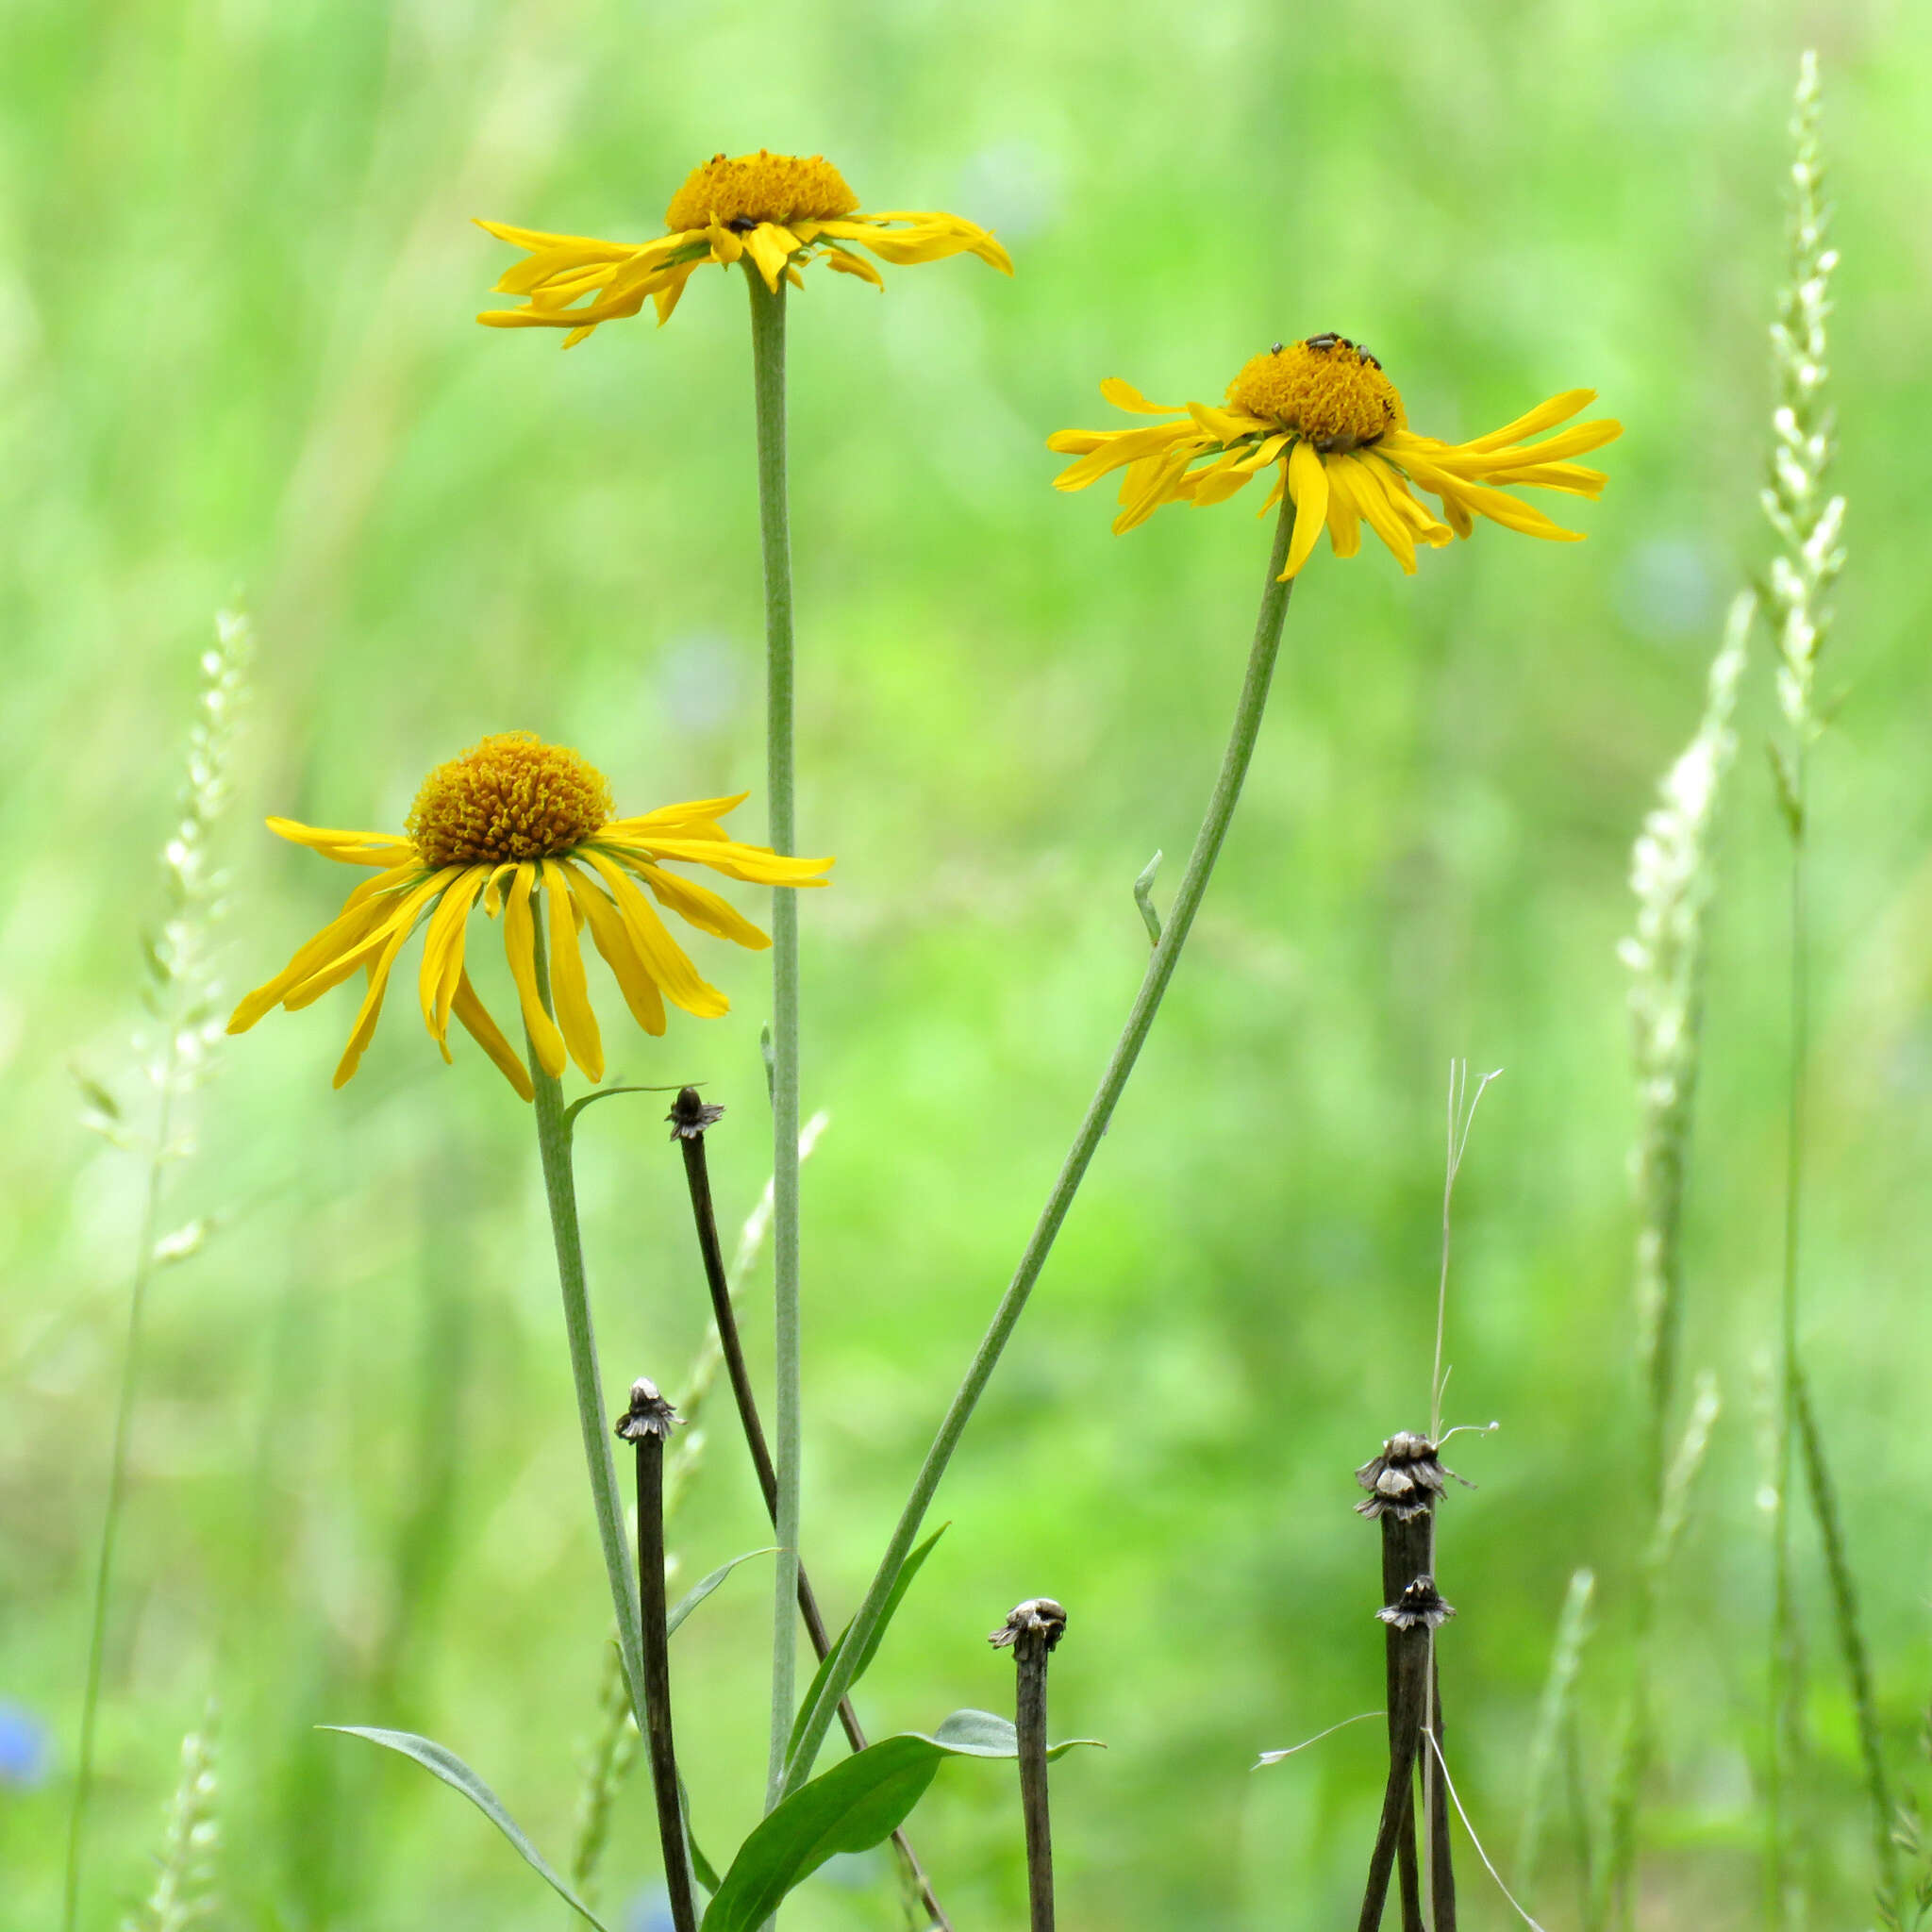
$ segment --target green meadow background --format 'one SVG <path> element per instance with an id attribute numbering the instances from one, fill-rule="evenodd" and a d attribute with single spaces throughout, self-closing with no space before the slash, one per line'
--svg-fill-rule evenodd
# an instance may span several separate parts
<path id="1" fill-rule="evenodd" d="M 686 170 L 719 149 L 824 150 L 869 207 L 954 209 L 998 228 L 1019 268 L 1010 283 L 971 259 L 888 272 L 884 295 L 815 269 L 791 306 L 803 841 L 837 881 L 804 904 L 807 1105 L 832 1119 L 806 1173 L 807 1555 L 835 1621 L 848 1612 L 1058 1163 L 1143 963 L 1130 884 L 1157 847 L 1170 892 L 1218 760 L 1266 559 L 1258 495 L 1124 538 L 1105 492 L 1057 496 L 1042 439 L 1106 421 L 1102 376 L 1214 400 L 1242 360 L 1275 339 L 1334 328 L 1370 341 L 1424 430 L 1462 437 L 1559 390 L 1597 387 L 1624 429 L 1601 505 L 1553 506 L 1589 542 L 1532 543 L 1490 525 L 1406 578 L 1373 542 L 1345 568 L 1324 546 L 1291 608 L 1273 706 L 1238 821 L 1173 998 L 936 1510 L 950 1525 L 859 1698 L 875 1732 L 1002 1705 L 1012 1670 L 984 1635 L 1021 1596 L 1066 1603 L 1056 1727 L 1110 1746 L 1056 1771 L 1061 1915 L 1069 1928 L 1318 1928 L 1351 1923 L 1380 1795 L 1376 1726 L 1252 1772 L 1275 1748 L 1381 1700 L 1376 1538 L 1350 1479 L 1389 1431 L 1426 1421 L 1447 1068 L 1507 1070 L 1485 1101 L 1457 1195 L 1448 1460 L 1481 1485 L 1451 1497 L 1440 1573 L 1460 1615 L 1442 1639 L 1451 1762 L 1473 1820 L 1507 1871 L 1526 1796 L 1525 1754 L 1555 1619 L 1573 1569 L 1597 1571 L 1601 1625 L 1581 1685 L 1582 1775 L 1600 1792 L 1643 1531 L 1626 1157 L 1628 846 L 1693 723 L 1721 613 L 1769 553 L 1757 508 L 1800 49 L 1816 44 L 1834 169 L 1840 308 L 1833 323 L 1851 558 L 1823 676 L 1846 694 L 1814 766 L 1817 924 L 1810 1190 L 1802 1323 L 1874 1648 L 1894 1776 L 1923 1789 L 1917 1715 L 1932 1693 L 1932 1493 L 1922 1406 L 1932 1359 L 1932 762 L 1926 757 L 1931 43 L 1896 5 L 617 5 L 617 0 L 9 0 L 0 16 L 0 1699 L 19 1742 L 0 1788 L 0 1928 L 54 1924 L 141 1166 L 78 1125 L 74 1068 L 142 1104 L 126 1041 L 215 608 L 240 588 L 260 635 L 234 808 L 219 843 L 233 868 L 222 970 L 231 995 L 265 978 L 353 880 L 260 829 L 265 815 L 398 828 L 422 774 L 483 733 L 525 727 L 582 749 L 634 810 L 745 787 L 761 826 L 761 628 L 745 295 L 735 278 L 693 281 L 672 325 L 617 325 L 569 354 L 470 319 L 512 257 L 468 222 L 647 238 Z M 608 1609 L 575 1424 L 530 1116 L 467 1042 L 444 1067 L 402 987 L 355 1083 L 328 1081 L 353 1010 L 276 1014 L 224 1055 L 169 1221 L 215 1215 L 154 1298 L 110 1648 L 85 1924 L 115 1925 L 144 1890 L 182 1732 L 221 1704 L 224 1927 L 399 1932 L 560 1924 L 564 1909 L 453 1793 L 323 1724 L 417 1728 L 448 1742 L 566 1858 Z M 1645 1794 L 1640 1923 L 1758 1924 L 1768 1521 L 1758 1500 L 1784 1160 L 1786 860 L 1761 742 L 1774 721 L 1760 632 L 1724 831 L 1690 1208 L 1685 1368 L 1717 1376 L 1724 1411 L 1667 1594 L 1659 1762 Z M 597 1109 L 579 1137 L 591 1275 L 612 1390 L 647 1372 L 675 1392 L 702 1333 L 704 1299 L 660 1105 Z M 758 1813 L 769 1581 L 735 1576 L 678 1639 L 679 1735 L 701 1839 L 727 1855 Z M 736 1006 L 641 1037 L 604 990 L 614 1073 L 706 1081 L 728 1230 L 767 1174 L 764 960 L 697 938 Z M 1800 1812 L 1820 1925 L 1869 1923 L 1869 1838 L 1808 1519 L 1801 1517 L 1810 1750 Z M 955 1764 L 914 1820 L 960 1931 L 1021 1922 L 1020 1826 L 1009 1771 Z M 687 1580 L 766 1538 L 723 1405 L 675 1529 Z M 605 1882 L 614 1924 L 649 1924 L 657 1832 L 637 1776 L 620 1803 Z M 897 1924 L 881 1862 L 835 1866 L 787 1914 L 799 1932 Z M 1564 1806 L 1527 1904 L 1555 1929 L 1577 1923 Z M 1468 1859 L 1465 1920 L 1509 1921 Z"/>

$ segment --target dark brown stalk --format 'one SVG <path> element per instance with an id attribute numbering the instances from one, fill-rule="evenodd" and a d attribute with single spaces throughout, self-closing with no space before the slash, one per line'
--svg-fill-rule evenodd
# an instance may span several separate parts
<path id="1" fill-rule="evenodd" d="M 1379 1522 L 1382 1537 L 1382 1582 L 1386 1606 L 1376 1613 L 1386 1626 L 1386 1678 L 1391 1763 L 1382 1817 L 1372 1857 L 1359 1924 L 1362 1932 L 1374 1932 L 1381 1924 L 1391 1871 L 1399 1871 L 1403 1932 L 1425 1932 L 1417 1846 L 1415 1781 L 1424 1724 L 1440 1723 L 1440 1691 L 1434 1681 L 1433 1630 L 1454 1613 L 1436 1592 L 1432 1582 L 1434 1506 L 1444 1491 L 1446 1475 L 1432 1441 L 1401 1431 L 1384 1442 L 1382 1453 L 1356 1473 L 1358 1483 L 1372 1492 L 1357 1512 Z M 1437 1932 L 1454 1932 L 1456 1919 L 1444 1790 L 1439 1778 L 1428 1778 L 1430 1867 Z"/>
<path id="2" fill-rule="evenodd" d="M 1050 1599 L 1032 1599 L 1018 1605 L 989 1640 L 996 1647 L 1011 1647 L 1016 1666 L 1016 1734 L 1028 1873 L 1030 1932 L 1055 1932 L 1055 1908 L 1048 1783 L 1047 1731 L 1047 1676 L 1049 1657 L 1064 1633 L 1067 1619 L 1063 1607 Z"/>
<path id="3" fill-rule="evenodd" d="M 615 1434 L 635 1445 L 637 1465 L 638 1556 L 646 1728 L 667 1888 L 675 1932 L 695 1932 L 697 1924 L 682 1817 L 674 1742 L 668 1655 L 663 1504 L 663 1443 L 679 1418 L 653 1383 L 641 1377 L 633 1386 L 629 1408 L 616 1425 Z"/>
<path id="4" fill-rule="evenodd" d="M 668 1117 L 682 1153 L 694 1225 L 723 1355 L 747 1445 L 769 1516 L 775 1529 L 777 1514 L 777 1475 L 760 1419 L 732 1306 L 708 1176 L 704 1133 L 723 1116 L 724 1108 L 703 1102 L 695 1088 L 682 1088 Z M 939 1932 L 954 1930 L 904 1829 L 893 1832 L 891 1842 L 906 1873 Z M 831 1640 L 802 1559 L 798 1569 L 797 1604 L 817 1660 L 829 1655 Z M 867 1738 L 847 1697 L 837 1707 L 841 1723 L 854 1753 L 866 1749 Z"/>
<path id="5" fill-rule="evenodd" d="M 1440 1761 L 1432 1760 L 1427 1764 L 1428 1819 L 1431 1874 L 1431 1899 L 1435 1932 L 1457 1932 L 1457 1905 L 1450 1836 L 1447 1782 Z M 1440 1675 L 1432 1640 L 1430 1649 L 1431 1725 L 1438 1752 L 1443 1748 Z"/>

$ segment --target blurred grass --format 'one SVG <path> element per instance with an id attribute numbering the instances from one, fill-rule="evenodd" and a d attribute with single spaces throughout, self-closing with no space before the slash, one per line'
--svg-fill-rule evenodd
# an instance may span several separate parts
<path id="1" fill-rule="evenodd" d="M 1916 477 L 1931 378 L 1921 138 L 1932 52 L 1879 6 L 1610 9 L 1574 1 L 1288 16 L 1255 0 L 1181 11 L 439 1 L 352 10 L 303 0 L 16 0 L 0 15 L 0 1679 L 65 1745 L 82 1650 L 136 1174 L 77 1127 L 68 1071 L 113 1073 L 209 613 L 239 579 L 258 610 L 262 655 L 238 818 L 396 825 L 426 767 L 491 729 L 525 726 L 579 746 L 640 806 L 756 783 L 759 616 L 741 291 L 695 282 L 673 325 L 612 327 L 570 355 L 470 323 L 506 252 L 465 225 L 473 213 L 591 233 L 655 232 L 664 200 L 696 160 L 758 145 L 828 151 L 872 204 L 952 208 L 1000 227 L 1020 271 L 1010 285 L 966 261 L 890 275 L 885 295 L 809 277 L 793 325 L 803 828 L 839 853 L 807 922 L 807 1099 L 834 1121 L 807 1177 L 808 1555 L 834 1606 L 848 1606 L 1029 1223 L 1129 996 L 1145 945 L 1129 888 L 1155 846 L 1183 846 L 1211 775 L 1266 541 L 1239 507 L 1108 534 L 1105 506 L 1047 489 L 1052 428 L 1098 421 L 1117 372 L 1152 393 L 1210 396 L 1254 349 L 1333 326 L 1370 341 L 1423 425 L 1445 436 L 1577 382 L 1627 424 L 1576 548 L 1503 534 L 1424 560 L 1312 564 L 1255 776 L 1174 996 L 1008 1360 L 939 1504 L 953 1523 L 864 1697 L 874 1727 L 929 1722 L 1008 1683 L 984 1630 L 1017 1598 L 1065 1601 L 1074 1629 L 1056 1664 L 1056 1711 L 1113 1750 L 1057 1779 L 1063 1911 L 1072 1926 L 1333 1924 L 1357 1880 L 1379 1790 L 1372 1726 L 1251 1777 L 1257 1749 L 1290 1742 L 1375 1700 L 1373 1541 L 1352 1515 L 1350 1472 L 1425 1406 L 1442 1070 L 1452 1053 L 1507 1067 L 1458 1188 L 1453 1418 L 1502 1418 L 1442 1526 L 1458 1787 L 1491 1846 L 1508 1844 L 1551 1629 L 1579 1563 L 1600 1574 L 1580 1700 L 1600 1751 L 1644 1530 L 1625 1149 L 1635 1122 L 1617 940 L 1629 841 L 1692 719 L 1728 592 L 1762 554 L 1757 509 L 1786 120 L 1797 50 L 1821 46 L 1842 269 L 1836 380 L 1852 559 L 1825 686 L 1850 689 L 1816 763 L 1819 939 L 1808 1354 L 1824 1425 L 1845 1470 L 1880 1468 L 1915 1424 L 1929 1346 L 1932 830 Z M 206 1151 L 181 1207 L 237 1217 L 155 1304 L 106 1715 L 91 1923 L 143 1890 L 178 1740 L 212 1689 L 224 1706 L 225 1880 L 237 1925 L 508 1927 L 549 1907 L 445 1792 L 308 1728 L 361 1721 L 429 1731 L 478 1766 L 553 1857 L 569 1842 L 575 1745 L 594 1725 L 604 1614 L 524 1110 L 478 1055 L 432 1053 L 402 1003 L 341 1095 L 326 1084 L 350 1015 L 331 1003 L 251 1035 L 203 1108 Z M 1686 1369 L 1711 1368 L 1727 1402 L 1664 1612 L 1644 1912 L 1661 1924 L 1752 1922 L 1766 1565 L 1748 1417 L 1752 1365 L 1770 1346 L 1781 1162 L 1781 836 L 1754 745 L 1770 718 L 1760 669 L 1722 858 L 1690 1222 Z M 656 1108 L 596 1109 L 580 1181 L 612 1376 L 676 1374 L 701 1328 L 700 1287 Z M 751 1822 L 762 1591 L 728 1586 L 679 1640 L 692 1794 L 716 1857 Z M 709 1079 L 721 1215 L 748 1209 L 763 1179 L 760 962 L 709 955 L 730 1020 L 625 1046 L 625 1075 Z M 1888 1742 L 1903 1753 L 1932 1668 L 1923 1487 L 1852 1484 Z M 919 1818 L 921 1845 L 963 1925 L 1022 1909 L 1018 1820 L 1003 1779 L 950 1769 Z M 339 879 L 232 825 L 231 981 L 264 977 L 333 908 Z M 1835 1678 L 1813 1671 L 1809 1798 L 1821 1919 L 1862 1908 L 1857 1758 Z M 0 1928 L 44 1925 L 58 1879 L 62 1778 L 0 1793 Z M 759 1540 L 756 1493 L 722 1439 L 682 1520 L 691 1574 Z M 891 1924 L 883 1876 L 870 1892 L 817 1883 L 798 1929 Z M 641 1789 L 620 1807 L 609 1895 L 643 1883 L 653 1850 Z M 1545 1862 L 1552 1927 L 1569 1922 L 1560 1847 Z"/>

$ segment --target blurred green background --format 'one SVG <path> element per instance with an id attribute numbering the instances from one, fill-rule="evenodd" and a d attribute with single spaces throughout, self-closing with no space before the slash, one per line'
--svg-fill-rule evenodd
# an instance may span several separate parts
<path id="1" fill-rule="evenodd" d="M 836 1620 L 860 1587 L 1124 1014 L 1145 956 L 1129 887 L 1157 846 L 1174 879 L 1225 728 L 1267 532 L 1243 508 L 1164 513 L 1115 540 L 1107 492 L 1060 498 L 1044 435 L 1106 421 L 1102 376 L 1209 400 L 1273 340 L 1338 328 L 1373 342 L 1421 427 L 1447 438 L 1578 383 L 1627 425 L 1582 547 L 1485 526 L 1406 579 L 1378 547 L 1307 571 L 1253 777 L 1192 950 L 1035 1302 L 939 1500 L 951 1528 L 860 1698 L 875 1730 L 1001 1705 L 1011 1669 L 984 1634 L 1018 1597 L 1060 1597 L 1074 1620 L 1055 1669 L 1056 1726 L 1110 1742 L 1056 1774 L 1062 1917 L 1071 1927 L 1324 1927 L 1350 1922 L 1380 1794 L 1374 1725 L 1252 1774 L 1255 1757 L 1381 1696 L 1375 1534 L 1352 1514 L 1351 1470 L 1426 1408 L 1446 1072 L 1452 1055 L 1507 1070 L 1484 1105 L 1458 1193 L 1449 1458 L 1479 1482 L 1443 1524 L 1452 1757 L 1465 1804 L 1506 1859 L 1525 1801 L 1524 1748 L 1567 1578 L 1598 1571 L 1603 1626 L 1584 1663 L 1584 1774 L 1601 1788 L 1641 1533 L 1626 1155 L 1634 1122 L 1623 969 L 1627 848 L 1688 734 L 1724 601 L 1761 560 L 1767 324 L 1782 262 L 1786 123 L 1799 49 L 1821 47 L 1839 209 L 1834 346 L 1851 544 L 1825 686 L 1849 693 L 1814 769 L 1818 954 L 1806 1340 L 1865 1593 L 1888 1744 L 1902 1782 L 1931 1685 L 1932 1497 L 1915 1469 L 1931 1328 L 1932 772 L 1924 751 L 1930 43 L 1884 1 L 1476 8 L 930 4 L 628 7 L 612 0 L 9 0 L 0 18 L 0 1703 L 44 1734 L 0 1788 L 0 1927 L 51 1923 L 141 1182 L 76 1123 L 75 1066 L 142 1104 L 127 1073 L 165 835 L 211 611 L 242 586 L 262 639 L 229 820 L 231 993 L 263 978 L 333 910 L 347 876 L 259 829 L 265 814 L 398 828 L 421 774 L 484 732 L 527 727 L 582 748 L 622 805 L 760 788 L 760 620 L 744 298 L 721 275 L 694 282 L 671 327 L 618 324 L 571 354 L 470 321 L 509 256 L 470 216 L 643 239 L 690 166 L 717 151 L 824 149 L 871 207 L 952 209 L 996 226 L 1018 275 L 966 260 L 889 274 L 884 296 L 818 270 L 791 306 L 794 524 L 801 650 L 802 838 L 838 882 L 806 903 L 807 1105 L 832 1115 L 807 1177 L 808 1556 Z M 608 1607 L 583 1482 L 529 1117 L 479 1054 L 445 1069 L 403 994 L 344 1093 L 327 1080 L 352 1016 L 345 993 L 249 1035 L 197 1106 L 200 1150 L 172 1179 L 172 1214 L 225 1224 L 195 1260 L 162 1275 L 137 1420 L 87 1923 L 113 1924 L 145 1888 L 178 1743 L 211 1691 L 224 1723 L 223 1924 L 359 1932 L 558 1922 L 564 1912 L 454 1794 L 319 1723 L 408 1726 L 465 1755 L 543 1845 L 567 1856 L 578 1748 L 592 1726 Z M 1644 1924 L 1757 1924 L 1769 1557 L 1757 1500 L 1763 1367 L 1774 1333 L 1787 967 L 1778 826 L 1760 741 L 1773 717 L 1760 638 L 1722 858 L 1692 1201 L 1687 1369 L 1711 1368 L 1725 1397 L 1690 1535 L 1668 1592 L 1662 1757 L 1645 1797 Z M 580 1176 L 607 1372 L 675 1389 L 703 1329 L 676 1158 L 649 1100 L 597 1109 L 580 1134 Z M 756 1814 L 768 1585 L 735 1577 L 679 1640 L 680 1744 L 713 1856 Z M 610 1024 L 625 1078 L 706 1078 L 726 1230 L 766 1174 L 762 960 L 699 941 L 737 1004 L 653 1043 Z M 1803 1525 L 1813 1753 L 1803 1797 L 1819 1924 L 1869 1913 L 1866 1831 L 1813 1541 Z M 915 1832 L 962 1930 L 1022 1917 L 1019 1820 L 1005 1771 L 953 1766 Z M 754 1490 L 715 1409 L 703 1474 L 675 1525 L 686 1579 L 761 1540 Z M 787 1917 L 801 1932 L 895 1924 L 882 1867 L 815 1879 Z M 658 1856 L 644 1779 L 619 1810 L 611 1908 L 648 1896 Z M 1535 1897 L 1551 1927 L 1575 1919 L 1561 1822 Z M 1503 1924 L 1471 1860 L 1468 1919 Z"/>

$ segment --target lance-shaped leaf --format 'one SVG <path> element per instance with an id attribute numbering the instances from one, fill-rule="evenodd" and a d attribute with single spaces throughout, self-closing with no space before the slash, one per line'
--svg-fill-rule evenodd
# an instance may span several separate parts
<path id="1" fill-rule="evenodd" d="M 804 1786 L 769 1814 L 743 1842 L 704 1916 L 701 1932 L 756 1932 L 788 1893 L 834 1854 L 864 1851 L 885 1840 L 910 1814 L 946 1757 L 1014 1758 L 1017 1755 L 1017 1735 L 1009 1720 L 970 1708 L 953 1713 L 931 1735 L 906 1733 L 880 1740 Z M 1098 1740 L 1071 1740 L 1050 1748 L 1050 1757 Z"/>
<path id="2" fill-rule="evenodd" d="M 674 1634 L 693 1610 L 721 1585 L 733 1570 L 742 1563 L 759 1556 L 775 1553 L 776 1546 L 773 1545 L 741 1554 L 710 1573 L 683 1596 L 668 1613 L 666 1620 L 666 1636 Z"/>
<path id="3" fill-rule="evenodd" d="M 610 1932 L 541 1856 L 482 1779 L 449 1749 L 414 1734 L 380 1728 L 328 1725 L 321 1728 L 358 1737 L 410 1758 L 467 1797 L 497 1828 L 522 1857 L 583 1919 L 602 1932 Z"/>

